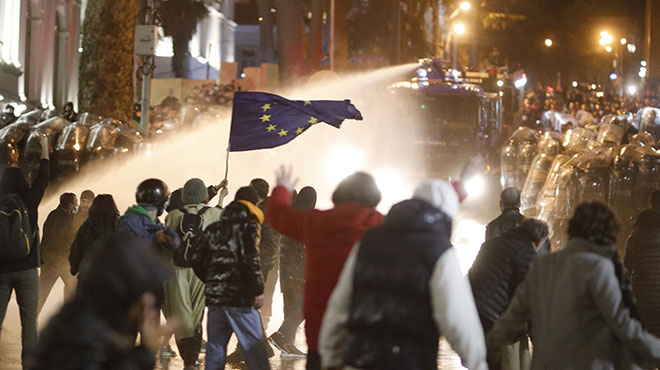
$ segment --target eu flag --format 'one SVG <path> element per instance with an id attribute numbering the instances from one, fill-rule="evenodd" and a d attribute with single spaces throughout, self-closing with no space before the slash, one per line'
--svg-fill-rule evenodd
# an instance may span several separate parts
<path id="1" fill-rule="evenodd" d="M 236 92 L 234 97 L 229 146 L 229 151 L 244 151 L 276 147 L 288 143 L 312 126 L 323 122 L 339 128 L 344 119 L 351 119 L 362 120 L 361 114 L 349 100 L 339 101 L 292 101 L 277 95 L 260 92 Z"/>

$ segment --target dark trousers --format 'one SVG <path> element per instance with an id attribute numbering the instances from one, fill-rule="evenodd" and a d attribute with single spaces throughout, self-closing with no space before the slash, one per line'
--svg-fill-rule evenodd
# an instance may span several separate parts
<path id="1" fill-rule="evenodd" d="M 68 261 L 61 261 L 48 259 L 46 264 L 41 267 L 41 272 L 39 276 L 39 296 L 37 313 L 40 313 L 54 285 L 58 278 L 61 278 L 64 284 L 64 297 L 65 301 L 70 300 L 73 296 L 77 282 L 77 278 L 70 273 Z"/>
<path id="2" fill-rule="evenodd" d="M 308 351 L 307 358 L 306 366 L 306 370 L 321 370 L 321 358 L 319 353 L 317 352 L 312 351 Z"/>
<path id="3" fill-rule="evenodd" d="M 283 303 L 284 319 L 278 331 L 283 336 L 286 343 L 289 344 L 293 344 L 295 340 L 296 330 L 303 320 L 303 315 L 302 311 L 303 305 L 303 295 L 301 291 L 285 290 L 283 292 Z"/>
<path id="4" fill-rule="evenodd" d="M 276 285 L 278 279 L 278 275 L 279 269 L 277 265 L 272 269 L 267 271 L 263 271 L 264 285 L 264 303 L 260 310 L 264 330 L 267 330 L 268 326 L 272 313 L 272 305 L 273 297 Z"/>
<path id="5" fill-rule="evenodd" d="M 36 267 L 28 270 L 6 273 L 0 273 L 0 330 L 5 317 L 9 301 L 11 297 L 12 291 L 16 291 L 16 298 L 19 309 L 21 324 L 21 328 L 22 348 L 21 357 L 24 368 L 29 366 L 29 357 L 32 350 L 36 347 L 37 341 L 37 315 L 38 293 L 39 288 L 38 281 L 38 273 Z"/>

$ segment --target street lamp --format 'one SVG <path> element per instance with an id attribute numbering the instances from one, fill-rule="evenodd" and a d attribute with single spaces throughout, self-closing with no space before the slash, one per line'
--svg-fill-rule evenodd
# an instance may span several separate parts
<path id="1" fill-rule="evenodd" d="M 457 63 L 457 56 L 458 40 L 458 36 L 463 34 L 466 32 L 466 28 L 464 24 L 460 23 L 455 23 L 452 29 L 454 34 L 453 36 L 454 40 L 453 45 L 453 58 L 452 69 L 456 71 Z"/>
<path id="2" fill-rule="evenodd" d="M 625 45 L 627 43 L 627 39 L 624 37 L 623 36 L 620 40 L 620 44 L 623 45 Z"/>
<path id="3" fill-rule="evenodd" d="M 547 40 L 546 38 L 544 42 L 546 47 L 551 47 L 553 43 L 553 41 L 552 40 L 548 38 Z"/>
<path id="4" fill-rule="evenodd" d="M 611 53 L 613 50 L 611 45 L 607 45 L 606 44 L 605 49 L 608 53 Z"/>
<path id="5" fill-rule="evenodd" d="M 462 1 L 459 6 L 462 11 L 466 11 L 470 10 L 471 6 L 471 3 L 468 1 Z"/>

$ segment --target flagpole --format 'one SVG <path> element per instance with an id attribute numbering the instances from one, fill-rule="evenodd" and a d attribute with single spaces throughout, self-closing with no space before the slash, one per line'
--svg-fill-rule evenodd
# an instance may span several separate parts
<path id="1" fill-rule="evenodd" d="M 228 146 L 226 154 L 226 158 L 225 165 L 226 165 L 225 170 L 224 180 L 226 180 L 228 179 L 229 161 L 229 155 L 230 151 Z"/>

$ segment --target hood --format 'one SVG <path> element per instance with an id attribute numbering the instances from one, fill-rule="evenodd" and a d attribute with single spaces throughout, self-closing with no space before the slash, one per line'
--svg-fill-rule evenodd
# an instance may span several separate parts
<path id="1" fill-rule="evenodd" d="M 385 227 L 395 230 L 410 231 L 433 231 L 446 233 L 447 235 L 451 235 L 451 226 L 452 222 L 451 218 L 440 209 L 435 207 L 427 201 L 412 198 L 396 204 L 392 207 L 385 219 Z"/>
<path id="2" fill-rule="evenodd" d="M 0 180 L 0 194 L 21 194 L 29 189 L 29 185 L 21 169 L 16 167 L 8 167 L 5 171 Z"/>
<path id="3" fill-rule="evenodd" d="M 582 238 L 574 237 L 567 242 L 566 249 L 575 252 L 586 252 L 593 253 L 609 258 L 611 258 L 617 253 L 615 244 L 609 245 L 598 245 L 591 242 L 587 240 Z"/>
<path id="4" fill-rule="evenodd" d="M 144 293 L 149 292 L 155 295 L 158 302 L 163 300 L 163 284 L 169 277 L 171 272 L 152 251 L 143 239 L 127 233 L 115 233 L 105 239 L 98 255 L 93 261 L 88 272 L 80 277 L 74 300 L 76 304 L 89 306 L 111 324 L 115 329 L 126 330 L 135 325 L 129 318 L 129 310 L 140 298 Z"/>
<path id="5" fill-rule="evenodd" d="M 125 217 L 136 215 L 144 216 L 148 218 L 153 224 L 156 224 L 156 222 L 149 213 L 146 209 L 141 206 L 137 205 L 136 205 L 129 207 L 125 213 L 124 216 Z"/>
<path id="6" fill-rule="evenodd" d="M 252 202 L 241 200 L 231 202 L 223 211 L 221 218 L 224 220 L 232 222 L 244 222 L 252 219 L 256 221 L 260 224 L 264 222 L 264 215 L 262 211 L 255 205 Z"/>
<path id="7" fill-rule="evenodd" d="M 447 216 L 452 219 L 456 217 L 459 211 L 460 203 L 460 199 L 453 185 L 447 181 L 436 179 L 431 180 L 425 180 L 415 189 L 413 198 L 423 200 L 431 204 L 443 212 Z"/>

